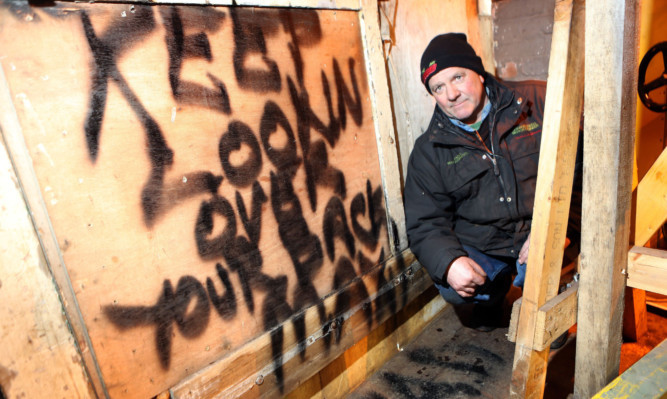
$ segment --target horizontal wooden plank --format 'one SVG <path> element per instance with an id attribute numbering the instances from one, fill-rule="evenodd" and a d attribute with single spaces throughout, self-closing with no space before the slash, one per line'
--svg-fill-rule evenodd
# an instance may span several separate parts
<path id="1" fill-rule="evenodd" d="M 251 6 L 284 7 L 303 7 L 310 8 L 333 9 L 344 9 L 357 10 L 361 8 L 360 4 L 360 0 L 236 0 L 236 5 Z"/>
<path id="2" fill-rule="evenodd" d="M 350 10 L 360 10 L 360 0 L 110 0 L 105 2 L 116 3 L 131 4 L 178 5 L 229 6 L 233 5 L 253 7 L 308 8 L 317 9 Z M 71 1 L 75 2 L 78 0 L 63 0 L 66 2 Z"/>
<path id="3" fill-rule="evenodd" d="M 651 399 L 664 399 L 667 395 L 667 340 L 664 340 L 623 373 L 615 379 L 593 397 L 595 399 L 638 398 Z"/>
<path id="4" fill-rule="evenodd" d="M 543 350 L 549 347 L 552 342 L 576 323 L 577 319 L 578 289 L 578 283 L 575 282 L 566 290 L 554 298 L 543 305 L 538 312 L 538 325 L 545 327 L 536 330 L 536 335 L 535 342 L 542 344 L 536 350 Z"/>
<path id="5" fill-rule="evenodd" d="M 659 249 L 640 247 L 635 246 L 628 252 L 627 286 L 661 294 L 667 295 L 667 251 Z"/>
<path id="6" fill-rule="evenodd" d="M 577 302 L 578 284 L 575 282 L 566 290 L 550 300 L 538 309 L 533 350 L 541 351 L 549 347 L 552 342 L 576 323 L 577 310 L 578 300 Z M 510 325 L 508 329 L 507 337 L 509 341 L 515 342 L 519 315 L 522 302 L 522 298 L 518 298 L 513 304 Z"/>
<path id="7" fill-rule="evenodd" d="M 341 398 L 352 392 L 392 357 L 403 349 L 404 345 L 422 332 L 424 327 L 444 312 L 449 312 L 451 317 L 456 317 L 453 308 L 444 301 L 435 288 L 432 287 L 378 327 L 331 363 L 321 371 L 302 384 L 288 395 L 286 399 L 311 398 L 315 397 L 330 398 Z"/>

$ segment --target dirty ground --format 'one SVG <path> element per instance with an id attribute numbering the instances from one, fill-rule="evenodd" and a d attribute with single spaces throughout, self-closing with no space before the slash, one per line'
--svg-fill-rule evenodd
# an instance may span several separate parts
<path id="1" fill-rule="evenodd" d="M 499 328 L 491 332 L 483 333 L 464 326 L 470 313 L 470 308 L 456 311 L 448 306 L 420 335 L 400 349 L 399 353 L 349 395 L 347 399 L 375 399 L 414 398 L 427 399 L 450 398 L 489 398 L 500 399 L 508 397 L 514 352 L 514 344 L 506 339 L 507 328 Z M 545 386 L 544 399 L 554 399 L 567 398 L 573 390 L 576 332 L 576 326 L 571 328 L 568 340 L 562 348 L 551 351 Z M 625 370 L 653 347 L 667 337 L 667 325 L 664 312 L 648 312 L 649 334 L 637 342 L 623 344 L 621 359 L 621 370 Z"/>

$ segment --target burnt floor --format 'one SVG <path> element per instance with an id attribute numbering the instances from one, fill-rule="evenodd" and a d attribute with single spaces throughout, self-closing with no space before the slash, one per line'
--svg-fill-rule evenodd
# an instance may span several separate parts
<path id="1" fill-rule="evenodd" d="M 514 354 L 514 344 L 506 339 L 507 328 L 500 328 L 491 332 L 483 333 L 464 326 L 469 316 L 469 309 L 455 311 L 449 305 L 422 333 L 404 347 L 377 372 L 365 381 L 362 385 L 349 395 L 347 399 L 368 399 L 421 398 L 426 399 L 449 398 L 489 398 L 500 399 L 509 397 L 510 379 Z M 571 329 L 568 340 L 562 348 L 551 351 L 546 380 L 544 398 L 567 398 L 573 392 L 576 326 Z M 623 344 L 620 368 L 625 369 L 667 337 L 667 324 L 664 317 L 653 312 L 648 312 L 649 334 L 637 343 Z M 505 316 L 509 319 L 509 308 Z"/>

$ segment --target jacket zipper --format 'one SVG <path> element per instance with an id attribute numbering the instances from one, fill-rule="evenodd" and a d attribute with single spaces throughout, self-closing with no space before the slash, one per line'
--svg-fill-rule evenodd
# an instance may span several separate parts
<path id="1" fill-rule="evenodd" d="M 491 122 L 489 126 L 490 128 L 489 132 L 491 145 L 491 153 L 488 155 L 493 165 L 494 174 L 498 179 L 500 185 L 505 199 L 504 202 L 505 202 L 509 212 L 512 217 L 518 216 L 514 214 L 512 207 L 507 200 L 509 197 L 507 192 L 507 188 L 498 166 L 494 149 L 494 138 L 493 136 L 495 127 L 496 117 L 497 113 L 500 112 L 509 106 L 512 102 L 511 98 L 504 106 L 500 107 L 492 114 L 492 118 Z M 487 152 L 489 153 L 488 149 L 481 138 L 481 137 L 477 131 L 475 131 L 478 139 L 482 144 Z"/>

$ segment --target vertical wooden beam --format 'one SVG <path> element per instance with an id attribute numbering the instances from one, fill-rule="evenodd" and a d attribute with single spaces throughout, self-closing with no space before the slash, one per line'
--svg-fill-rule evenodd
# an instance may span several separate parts
<path id="1" fill-rule="evenodd" d="M 27 206 L 49 271 L 57 284 L 59 296 L 64 308 L 68 324 L 76 340 L 77 347 L 86 367 L 87 375 L 97 396 L 101 398 L 108 398 L 108 394 L 86 326 L 66 268 L 62 256 L 41 192 L 33 166 L 23 135 L 23 130 L 18 119 L 7 80 L 0 62 L 0 101 L 3 105 L 0 109 L 0 124 L 3 138 Z"/>
<path id="2" fill-rule="evenodd" d="M 647 333 L 646 292 L 642 289 L 633 288 L 628 286 L 625 291 L 623 322 L 623 328 L 622 333 L 624 338 L 630 341 L 637 342 L 641 337 Z"/>
<path id="3" fill-rule="evenodd" d="M 0 317 L 0 398 L 70 397 L 82 399 L 97 397 L 88 382 L 83 363 L 63 313 L 63 307 L 51 274 L 47 269 L 40 244 L 21 192 L 2 137 L 0 139 L 0 228 Z M 8 131 L 11 127 L 2 114 L 9 113 L 13 108 L 10 97 L 0 92 L 0 101 L 3 105 L 0 111 L 0 131 Z M 0 65 L 0 81 L 3 73 Z"/>
<path id="4" fill-rule="evenodd" d="M 492 0 L 478 0 L 477 4 L 479 23 L 479 32 L 481 44 L 480 55 L 482 59 L 485 70 L 490 73 L 495 75 L 494 38 L 494 33 L 492 7 Z"/>
<path id="5" fill-rule="evenodd" d="M 622 317 L 625 281 L 622 271 L 627 266 L 635 121 L 637 50 L 637 0 L 598 0 L 589 3 L 586 20 L 586 35 L 584 155 L 583 208 L 579 302 L 575 371 L 575 398 L 590 398 L 618 375 L 620 360 Z"/>
<path id="6" fill-rule="evenodd" d="M 389 236 L 393 255 L 397 254 L 403 249 L 407 248 L 407 240 L 401 185 L 401 171 L 398 159 L 397 141 L 395 127 L 393 121 L 391 103 L 387 73 L 383 52 L 382 39 L 379 24 L 379 14 L 377 0 L 361 0 L 360 21 L 362 36 L 364 47 L 374 123 L 387 212 Z M 394 224 L 396 229 L 391 228 Z"/>
<path id="7" fill-rule="evenodd" d="M 585 9 L 583 0 L 561 0 L 556 2 L 545 111 L 532 226 L 531 230 L 528 266 L 519 319 L 510 393 L 512 398 L 541 398 L 543 394 L 549 348 L 539 351 L 531 349 L 535 347 L 538 309 L 546 302 L 557 295 L 572 188 L 582 102 L 584 27 L 584 15 Z"/>

